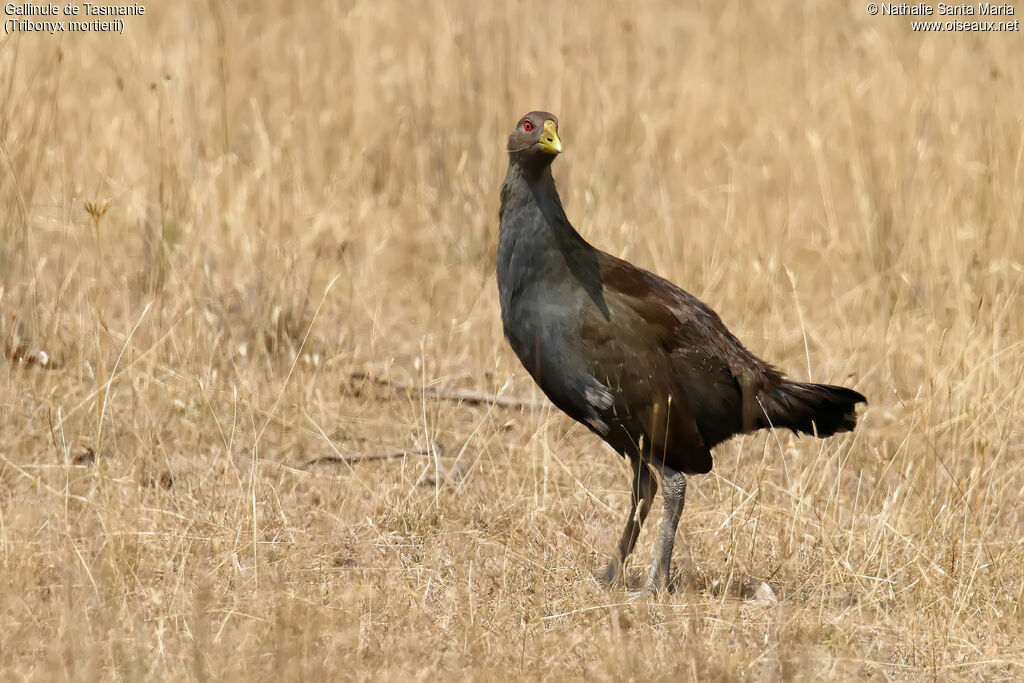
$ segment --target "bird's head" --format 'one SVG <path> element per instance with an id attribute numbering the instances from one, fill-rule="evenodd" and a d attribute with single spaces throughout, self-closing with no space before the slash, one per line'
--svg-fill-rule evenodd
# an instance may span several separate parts
<path id="1" fill-rule="evenodd" d="M 522 117 L 508 138 L 507 149 L 511 157 L 523 164 L 534 166 L 547 166 L 563 150 L 558 135 L 558 118 L 549 112 L 533 111 Z"/>

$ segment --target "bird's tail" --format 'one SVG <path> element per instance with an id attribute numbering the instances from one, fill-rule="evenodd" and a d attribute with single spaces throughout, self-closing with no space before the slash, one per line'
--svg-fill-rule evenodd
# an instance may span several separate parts
<path id="1" fill-rule="evenodd" d="M 763 427 L 783 427 L 823 438 L 841 432 L 852 431 L 856 425 L 857 418 L 855 406 L 859 403 L 867 403 L 866 398 L 858 392 L 841 386 L 784 381 L 770 391 L 759 395 L 764 412 L 760 417 Z"/>

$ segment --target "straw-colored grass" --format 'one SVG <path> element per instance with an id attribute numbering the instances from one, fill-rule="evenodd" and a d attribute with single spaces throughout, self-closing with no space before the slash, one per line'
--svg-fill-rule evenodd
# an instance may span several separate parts
<path id="1" fill-rule="evenodd" d="M 1023 674 L 1024 396 L 1024 62 L 1019 34 L 911 33 L 908 18 L 868 16 L 858 3 L 559 3 L 393 2 L 296 3 L 264 1 L 153 3 L 120 34 L 0 36 L 0 679 L 168 680 L 509 679 L 1017 678 Z M 851 385 L 871 399 L 857 432 L 823 441 L 764 432 L 719 446 L 713 474 L 692 478 L 677 561 L 692 556 L 693 574 L 675 594 L 640 600 L 595 583 L 628 508 L 628 466 L 592 435 L 554 409 L 470 404 L 351 377 L 360 374 L 411 385 L 543 399 L 502 339 L 493 267 L 505 136 L 522 113 L 538 107 L 558 113 L 566 151 L 554 168 L 570 218 L 591 242 L 665 276 L 707 301 L 751 349 L 797 378 Z M 435 454 L 301 467 L 314 457 L 426 449 Z M 646 529 L 629 572 L 639 582 L 655 535 Z M 774 606 L 752 598 L 762 581 L 779 596 Z"/>

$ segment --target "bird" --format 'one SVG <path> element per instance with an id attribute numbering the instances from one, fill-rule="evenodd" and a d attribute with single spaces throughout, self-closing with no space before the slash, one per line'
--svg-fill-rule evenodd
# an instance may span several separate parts
<path id="1" fill-rule="evenodd" d="M 496 271 L 503 332 L 512 350 L 547 398 L 559 409 L 591 431 L 629 461 L 632 474 L 631 507 L 624 530 L 603 577 L 610 584 L 624 580 L 624 563 L 634 548 L 661 479 L 663 515 L 645 590 L 655 593 L 670 589 L 672 554 L 686 493 L 686 476 L 709 473 L 713 464 L 711 449 L 731 437 L 767 428 L 784 428 L 822 438 L 856 428 L 856 405 L 868 401 L 860 392 L 840 386 L 794 381 L 746 349 L 709 306 L 669 281 L 592 246 L 571 224 L 564 210 L 550 168 L 562 150 L 558 117 L 546 111 L 531 111 L 521 118 L 507 140 L 508 170 L 501 186 Z"/>

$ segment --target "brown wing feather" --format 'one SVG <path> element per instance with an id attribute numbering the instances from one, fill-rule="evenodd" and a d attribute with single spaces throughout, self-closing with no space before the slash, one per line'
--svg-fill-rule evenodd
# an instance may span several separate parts
<path id="1" fill-rule="evenodd" d="M 695 403 L 687 383 L 689 373 L 704 378 L 701 372 L 687 373 L 688 364 L 680 361 L 685 355 L 678 352 L 678 319 L 674 312 L 651 295 L 650 289 L 631 287 L 617 272 L 618 278 L 602 278 L 601 306 L 587 307 L 581 315 L 578 339 L 580 356 L 588 359 L 588 371 L 610 391 L 612 403 L 599 412 L 608 429 L 602 436 L 621 453 L 641 453 L 654 462 L 663 461 L 674 469 L 694 473 L 709 472 L 712 462 L 708 443 L 698 424 L 694 410 Z M 698 381 L 692 388 L 702 389 Z"/>
<path id="2" fill-rule="evenodd" d="M 665 280 L 615 257 L 601 253 L 601 269 L 605 301 L 626 320 L 630 320 L 630 362 L 636 363 L 641 352 L 651 359 L 645 364 L 656 366 L 662 377 L 658 383 L 675 401 L 686 402 L 674 410 L 682 422 L 694 422 L 703 442 L 693 450 L 705 450 L 738 433 L 757 429 L 761 410 L 757 401 L 757 395 L 778 385 L 782 378 L 781 373 L 749 352 L 728 330 L 717 314 L 695 297 Z M 690 439 L 685 430 L 668 439 L 685 450 Z M 631 341 L 643 336 L 647 340 L 639 354 Z"/>

